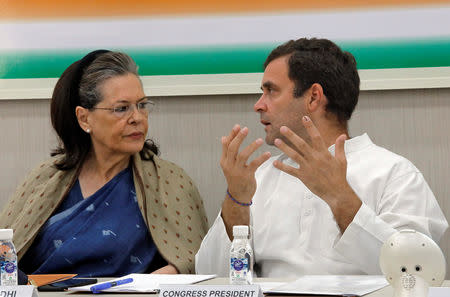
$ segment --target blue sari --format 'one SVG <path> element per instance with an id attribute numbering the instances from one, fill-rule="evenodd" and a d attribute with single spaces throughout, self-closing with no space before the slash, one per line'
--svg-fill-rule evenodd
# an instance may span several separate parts
<path id="1" fill-rule="evenodd" d="M 90 197 L 83 199 L 80 186 L 78 180 L 60 206 L 44 225 L 30 248 L 21 260 L 22 269 L 36 274 L 43 273 L 76 273 L 80 276 L 94 277 L 105 276 L 119 276 L 131 273 L 141 273 L 146 271 L 155 256 L 157 249 L 145 224 L 137 202 L 131 168 L 127 168 L 121 172 Z"/>

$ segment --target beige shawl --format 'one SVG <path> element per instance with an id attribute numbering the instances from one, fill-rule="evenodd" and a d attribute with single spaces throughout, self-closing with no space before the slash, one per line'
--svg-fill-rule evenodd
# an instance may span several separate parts
<path id="1" fill-rule="evenodd" d="M 193 182 L 183 169 L 154 155 L 151 161 L 142 160 L 138 153 L 132 157 L 133 163 L 133 175 L 137 198 L 141 212 L 158 250 L 165 260 L 174 265 L 180 273 L 195 273 L 194 264 L 195 255 L 207 230 L 207 220 L 201 198 L 197 189 Z M 0 216 L 0 228 L 14 228 L 14 243 L 20 259 L 30 246 L 41 228 L 68 193 L 78 177 L 78 170 L 62 171 L 56 169 L 53 165 L 57 159 L 51 158 L 40 165 L 30 173 L 23 184 L 18 188 Z"/>

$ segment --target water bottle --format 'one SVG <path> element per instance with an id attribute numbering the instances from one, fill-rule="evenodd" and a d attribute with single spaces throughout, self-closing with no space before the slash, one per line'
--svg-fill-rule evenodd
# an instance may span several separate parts
<path id="1" fill-rule="evenodd" d="M 248 226 L 233 226 L 233 240 L 231 245 L 230 254 L 230 284 L 236 285 L 237 284 L 252 284 L 253 259 L 253 253 L 248 236 L 249 232 Z"/>
<path id="2" fill-rule="evenodd" d="M 16 251 L 14 245 L 12 241 L 13 235 L 13 229 L 0 229 L 0 286 L 18 286 L 18 279 L 17 256 Z"/>

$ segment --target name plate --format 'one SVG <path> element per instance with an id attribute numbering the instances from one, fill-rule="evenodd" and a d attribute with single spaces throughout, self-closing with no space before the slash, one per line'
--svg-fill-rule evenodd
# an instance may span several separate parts
<path id="1" fill-rule="evenodd" d="M 263 295 L 260 286 L 256 284 L 248 285 L 162 285 L 161 283 L 159 297 L 263 297 Z"/>
<path id="2" fill-rule="evenodd" d="M 0 297 L 38 297 L 35 287 L 31 285 L 22 285 L 18 286 L 0 286 Z"/>

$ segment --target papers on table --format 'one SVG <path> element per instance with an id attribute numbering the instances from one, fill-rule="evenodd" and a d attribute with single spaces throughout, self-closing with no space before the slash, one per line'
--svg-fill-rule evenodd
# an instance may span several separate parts
<path id="1" fill-rule="evenodd" d="M 267 291 L 264 293 L 271 294 L 314 295 L 361 296 L 382 288 L 389 285 L 384 276 L 356 275 L 308 275 L 300 278 L 295 281 L 285 284 Z"/>
<path id="2" fill-rule="evenodd" d="M 286 284 L 286 282 L 261 282 L 257 281 L 259 282 L 254 282 L 254 284 L 259 285 L 261 289 L 262 292 L 265 293 L 271 291 L 272 289 L 280 286 Z"/>
<path id="3" fill-rule="evenodd" d="M 133 278 L 133 282 L 109 288 L 101 292 L 158 292 L 160 284 L 192 284 L 214 278 L 217 275 L 203 275 L 181 274 L 175 274 L 171 275 L 165 274 L 130 274 L 119 278 L 110 280 L 107 282 L 113 282 L 122 279 Z M 91 284 L 86 286 L 76 287 L 69 288 L 70 291 L 85 291 L 90 292 Z M 100 282 L 95 285 L 101 284 Z"/>

